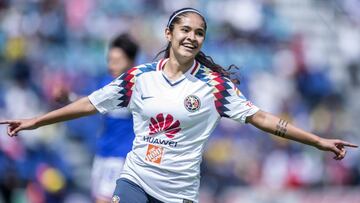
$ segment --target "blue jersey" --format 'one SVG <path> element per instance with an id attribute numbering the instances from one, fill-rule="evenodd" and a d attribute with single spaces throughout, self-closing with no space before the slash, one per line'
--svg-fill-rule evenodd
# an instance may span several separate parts
<path id="1" fill-rule="evenodd" d="M 106 114 L 102 116 L 102 120 L 103 124 L 99 139 L 97 139 L 96 154 L 97 155 L 105 157 L 126 157 L 127 153 L 131 150 L 134 137 L 133 128 L 133 123 L 131 113 L 126 109 L 116 109 L 118 110 L 111 111 Z M 111 82 L 114 78 L 110 76 L 104 76 L 100 81 L 100 87 L 104 86 Z"/>

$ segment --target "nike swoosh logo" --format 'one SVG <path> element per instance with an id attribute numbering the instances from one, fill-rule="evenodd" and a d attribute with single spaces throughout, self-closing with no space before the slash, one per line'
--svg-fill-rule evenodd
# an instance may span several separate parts
<path id="1" fill-rule="evenodd" d="M 154 97 L 152 96 L 146 96 L 146 97 L 142 95 L 141 94 L 141 99 L 144 100 L 149 99 Z"/>

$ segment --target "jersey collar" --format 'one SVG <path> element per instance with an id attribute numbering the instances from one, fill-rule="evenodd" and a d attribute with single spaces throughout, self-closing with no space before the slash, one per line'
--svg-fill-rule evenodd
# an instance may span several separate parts
<path id="1" fill-rule="evenodd" d="M 192 66 L 185 74 L 185 75 L 189 74 L 191 75 L 195 75 L 198 71 L 200 68 L 200 63 L 198 61 L 194 60 L 194 62 Z M 156 69 L 157 71 L 161 71 L 163 70 L 166 63 L 169 59 L 170 58 L 164 58 L 166 59 L 161 59 L 157 64 Z"/>

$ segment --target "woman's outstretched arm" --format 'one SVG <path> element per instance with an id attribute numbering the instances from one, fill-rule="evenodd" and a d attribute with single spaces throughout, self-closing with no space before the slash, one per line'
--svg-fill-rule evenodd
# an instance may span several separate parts
<path id="1" fill-rule="evenodd" d="M 260 111 L 247 118 L 247 122 L 262 130 L 273 134 L 281 137 L 293 140 L 309 145 L 313 146 L 321 150 L 334 152 L 335 156 L 334 159 L 340 160 L 344 158 L 346 153 L 345 147 L 359 147 L 356 145 L 342 140 L 336 139 L 328 139 L 322 138 L 314 134 L 305 131 L 296 127 L 288 122 L 269 113 L 262 111 Z"/>
<path id="2" fill-rule="evenodd" d="M 97 112 L 96 108 L 91 103 L 87 96 L 80 99 L 61 108 L 47 113 L 41 116 L 28 119 L 22 119 L 8 120 L 0 121 L 0 124 L 8 124 L 7 132 L 10 137 L 16 136 L 19 131 L 24 130 L 28 130 L 35 129 L 42 126 L 49 125 L 55 123 L 69 120 L 89 115 L 93 114 Z"/>

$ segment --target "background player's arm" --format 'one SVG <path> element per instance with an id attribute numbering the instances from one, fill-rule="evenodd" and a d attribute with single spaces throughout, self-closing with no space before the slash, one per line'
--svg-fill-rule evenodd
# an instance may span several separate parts
<path id="1" fill-rule="evenodd" d="M 356 147 L 358 146 L 341 140 L 335 139 L 328 139 L 322 138 L 314 134 L 307 132 L 296 127 L 288 122 L 269 113 L 263 111 L 259 111 L 246 119 L 247 122 L 262 130 L 273 134 L 281 137 L 297 141 L 305 144 L 310 145 L 322 150 L 327 151 L 331 151 L 337 155 L 333 158 L 338 159 L 342 159 L 345 155 L 346 152 L 344 146 L 352 147 Z"/>
<path id="2" fill-rule="evenodd" d="M 96 108 L 91 103 L 87 97 L 84 97 L 66 106 L 56 110 L 52 111 L 41 116 L 28 119 L 10 120 L 1 121 L 0 124 L 8 124 L 7 132 L 10 137 L 14 136 L 18 132 L 22 130 L 26 130 L 35 129 L 42 126 L 73 119 L 93 114 L 97 112 Z"/>

